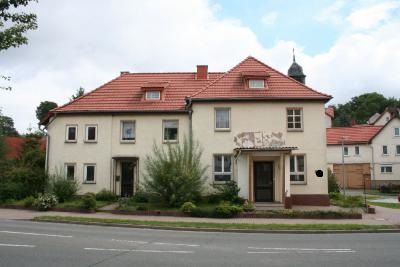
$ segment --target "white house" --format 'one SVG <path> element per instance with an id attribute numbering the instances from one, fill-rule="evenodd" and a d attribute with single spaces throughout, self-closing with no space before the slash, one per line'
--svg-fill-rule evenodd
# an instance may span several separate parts
<path id="1" fill-rule="evenodd" d="M 305 77 L 300 66 L 294 61 L 287 76 L 252 57 L 248 57 L 227 72 L 208 72 L 208 66 L 197 66 L 197 72 L 138 73 L 122 72 L 120 76 L 79 98 L 53 110 L 43 122 L 48 130 L 47 166 L 50 173 L 63 169 L 67 178 L 79 180 L 82 192 L 97 192 L 104 187 L 120 195 L 129 196 L 133 194 L 144 177 L 145 156 L 152 152 L 153 143 L 159 145 L 182 142 L 184 136 L 193 136 L 204 149 L 202 163 L 209 166 L 207 173 L 210 184 L 234 180 L 238 182 L 241 196 L 257 203 L 279 203 L 287 207 L 294 205 L 328 205 L 326 162 L 326 134 L 324 105 L 331 97 L 310 88 L 304 84 Z"/>

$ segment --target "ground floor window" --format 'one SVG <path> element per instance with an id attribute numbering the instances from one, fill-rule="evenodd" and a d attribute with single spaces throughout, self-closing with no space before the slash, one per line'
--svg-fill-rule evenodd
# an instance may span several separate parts
<path id="1" fill-rule="evenodd" d="M 96 165 L 94 164 L 84 164 L 84 183 L 95 183 Z"/>
<path id="2" fill-rule="evenodd" d="M 381 173 L 392 173 L 392 165 L 382 165 L 381 168 Z"/>
<path id="3" fill-rule="evenodd" d="M 75 178 L 76 166 L 76 164 L 72 163 L 66 163 L 65 166 L 65 178 L 68 180 L 72 180 L 72 182 Z"/>
<path id="4" fill-rule="evenodd" d="M 290 179 L 292 183 L 304 183 L 305 181 L 305 155 L 293 155 L 291 156 L 290 157 Z"/>
<path id="5" fill-rule="evenodd" d="M 230 155 L 214 155 L 214 181 L 219 182 L 224 182 L 229 181 L 231 180 L 232 172 L 232 156 Z"/>

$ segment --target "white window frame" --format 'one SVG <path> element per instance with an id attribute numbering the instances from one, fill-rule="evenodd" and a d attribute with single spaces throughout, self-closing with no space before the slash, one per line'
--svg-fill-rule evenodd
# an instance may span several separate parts
<path id="1" fill-rule="evenodd" d="M 393 129 L 395 130 L 393 130 L 394 132 L 393 131 L 394 137 L 400 137 L 400 127 L 394 127 Z M 397 136 L 396 134 L 396 129 L 398 132 Z"/>
<path id="2" fill-rule="evenodd" d="M 398 153 L 399 151 L 398 150 L 398 146 L 400 149 L 400 145 L 396 145 L 396 156 L 400 156 L 400 153 Z"/>
<path id="3" fill-rule="evenodd" d="M 96 184 L 96 175 L 97 171 L 96 168 L 96 164 L 92 163 L 85 163 L 84 165 L 83 172 L 84 170 L 83 179 L 83 183 L 86 184 Z M 94 167 L 94 177 L 93 181 L 88 181 L 87 178 L 87 167 L 89 167 L 92 166 Z"/>
<path id="4" fill-rule="evenodd" d="M 179 120 L 177 119 L 169 119 L 167 120 L 163 120 L 162 123 L 162 135 L 163 143 L 178 143 L 179 141 Z M 176 140 L 166 140 L 165 137 L 165 124 L 168 122 L 176 122 L 177 124 L 177 133 Z"/>
<path id="5" fill-rule="evenodd" d="M 265 87 L 265 80 L 263 79 L 249 79 L 248 82 L 248 87 L 251 89 L 264 89 Z M 262 85 L 261 86 L 257 86 L 257 82 L 258 83 L 261 82 L 262 82 Z"/>
<path id="6" fill-rule="evenodd" d="M 67 124 L 66 127 L 65 138 L 65 142 L 70 143 L 76 143 L 78 138 L 78 125 Z M 71 128 L 75 128 L 75 139 L 69 139 L 69 129 Z"/>
<path id="7" fill-rule="evenodd" d="M 385 165 L 380 165 L 381 174 L 392 174 L 393 172 L 393 166 L 391 164 L 387 164 Z M 391 168 L 391 171 L 390 172 L 386 170 L 388 169 L 386 168 Z"/>
<path id="8" fill-rule="evenodd" d="M 148 100 L 160 100 L 161 98 L 161 91 L 159 90 L 149 90 L 145 92 L 145 99 Z"/>
<path id="9" fill-rule="evenodd" d="M 213 154 L 213 159 L 212 165 L 213 169 L 213 179 L 214 183 L 218 184 L 219 183 L 223 183 L 221 184 L 234 180 L 232 179 L 233 159 L 231 154 Z M 217 156 L 221 156 L 222 157 L 221 166 L 222 164 L 221 172 L 219 172 L 215 171 L 215 160 Z M 230 175 L 230 179 L 227 181 L 216 181 L 215 178 L 216 175 Z M 231 170 L 229 171 L 225 171 L 225 159 L 226 157 L 230 157 L 231 163 Z"/>
<path id="10" fill-rule="evenodd" d="M 386 145 L 382 145 L 382 155 L 385 156 L 389 156 L 389 147 Z M 384 149 L 386 146 L 386 153 L 384 153 Z"/>
<path id="11" fill-rule="evenodd" d="M 294 172 L 290 171 L 290 165 L 288 166 L 289 168 L 290 176 L 293 175 L 303 175 L 304 177 L 304 181 L 292 181 L 289 176 L 290 182 L 292 184 L 303 184 L 301 185 L 307 184 L 307 178 L 306 174 L 307 166 L 306 155 L 304 154 L 292 154 L 294 155 L 290 155 L 290 157 L 294 157 L 294 164 L 295 170 Z M 304 160 L 304 171 L 298 171 L 297 157 L 299 156 L 303 156 Z M 290 158 L 289 160 L 289 165 L 290 163 Z"/>
<path id="12" fill-rule="evenodd" d="M 231 129 L 231 108 L 227 107 L 216 107 L 214 111 L 214 130 L 217 131 L 230 131 Z M 217 127 L 217 112 L 219 112 L 220 111 L 227 111 L 228 113 L 228 128 L 223 128 Z"/>
<path id="13" fill-rule="evenodd" d="M 98 138 L 98 128 L 97 124 L 86 124 L 85 127 L 85 142 L 88 143 L 96 143 Z M 94 140 L 90 140 L 88 139 L 89 131 L 89 127 L 94 127 L 95 129 L 95 138 Z"/>
<path id="14" fill-rule="evenodd" d="M 120 142 L 123 143 L 135 143 L 136 141 L 136 121 L 134 120 L 122 120 L 120 124 Z M 133 139 L 124 139 L 124 123 L 133 123 Z"/>
<path id="15" fill-rule="evenodd" d="M 360 156 L 360 147 L 359 146 L 355 146 L 354 149 L 354 155 L 356 156 Z M 357 152 L 358 149 L 358 154 Z"/>
<path id="16" fill-rule="evenodd" d="M 66 180 L 70 180 L 72 181 L 76 180 L 76 163 L 65 163 L 64 166 L 64 170 L 65 178 Z M 68 167 L 73 167 L 74 169 L 74 175 L 72 179 L 72 180 L 68 178 Z"/>
<path id="17" fill-rule="evenodd" d="M 303 108 L 299 107 L 288 107 L 286 110 L 286 123 L 287 131 L 303 131 L 304 127 L 303 112 Z M 296 125 L 295 119 L 296 117 L 300 117 L 300 120 L 301 128 L 295 128 L 295 123 Z M 289 127 L 289 122 L 289 117 L 293 118 L 293 122 L 290 122 L 291 123 L 293 123 L 293 127 Z M 296 115 L 294 114 L 296 110 L 298 110 L 300 111 L 300 115 Z M 293 114 L 289 114 L 290 111 L 293 111 Z"/>
<path id="18" fill-rule="evenodd" d="M 344 146 L 343 149 L 343 155 L 346 157 L 350 156 L 349 155 L 349 147 L 348 146 Z"/>

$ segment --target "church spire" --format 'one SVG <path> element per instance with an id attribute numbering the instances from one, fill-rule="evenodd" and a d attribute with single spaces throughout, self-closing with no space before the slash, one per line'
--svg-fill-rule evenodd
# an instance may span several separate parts
<path id="1" fill-rule="evenodd" d="M 296 64 L 295 54 L 295 50 L 293 47 L 292 51 L 293 55 L 293 60 L 292 64 L 288 70 L 288 76 L 296 80 L 301 83 L 305 84 L 305 79 L 306 75 L 304 75 L 302 67 L 297 63 Z"/>

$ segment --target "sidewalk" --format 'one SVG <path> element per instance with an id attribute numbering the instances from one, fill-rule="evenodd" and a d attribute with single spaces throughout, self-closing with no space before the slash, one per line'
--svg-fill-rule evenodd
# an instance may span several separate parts
<path id="1" fill-rule="evenodd" d="M 117 215 L 105 212 L 90 213 L 86 214 L 82 213 L 66 212 L 57 212 L 53 211 L 43 212 L 27 210 L 5 209 L 0 209 L 0 219 L 22 219 L 27 220 L 32 219 L 37 216 L 63 216 L 86 217 L 96 218 L 119 219 L 126 219 L 144 221 L 163 221 L 172 222 L 176 221 L 185 222 L 201 222 L 224 223 L 238 223 L 261 224 L 356 224 L 379 225 L 388 225 L 395 224 L 400 225 L 400 211 L 380 207 L 376 207 L 377 214 L 368 214 L 363 216 L 363 219 L 358 220 L 356 219 L 339 219 L 335 220 L 331 219 L 265 219 L 245 218 L 223 219 L 202 218 L 184 217 L 154 216 Z"/>

